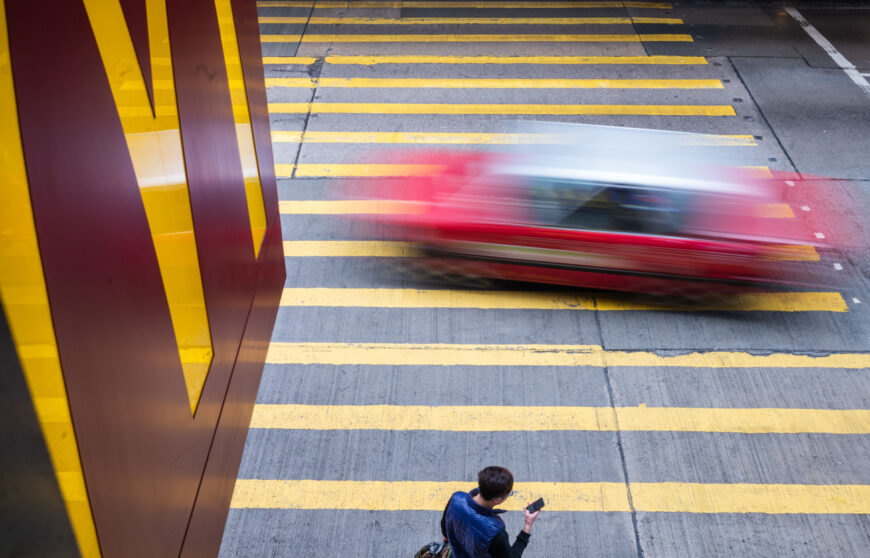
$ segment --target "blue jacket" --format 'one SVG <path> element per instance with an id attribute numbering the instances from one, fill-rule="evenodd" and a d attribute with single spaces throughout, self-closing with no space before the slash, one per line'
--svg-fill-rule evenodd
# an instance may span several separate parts
<path id="1" fill-rule="evenodd" d="M 472 497 L 478 493 L 479 489 L 475 488 L 470 492 L 457 492 L 452 495 L 445 511 L 445 530 L 452 549 L 453 555 L 457 558 L 490 558 L 489 548 L 496 535 L 505 528 L 504 522 L 498 515 L 505 511 L 486 508 L 477 504 Z"/>

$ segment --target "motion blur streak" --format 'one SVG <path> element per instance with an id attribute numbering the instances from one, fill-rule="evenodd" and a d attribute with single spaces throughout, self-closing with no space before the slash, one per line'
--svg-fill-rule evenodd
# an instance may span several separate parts
<path id="1" fill-rule="evenodd" d="M 846 235 L 840 234 L 824 204 L 794 207 L 789 177 L 762 167 L 740 167 L 721 143 L 703 135 L 601 126 L 528 122 L 515 125 L 512 145 L 488 144 L 488 151 L 401 151 L 366 164 L 327 165 L 317 171 L 319 176 L 406 176 L 392 180 L 359 181 L 342 201 L 318 202 L 319 213 L 329 213 L 326 203 L 339 204 L 332 213 L 357 213 L 362 221 L 377 221 L 386 241 L 416 247 L 420 257 L 406 260 L 406 270 L 419 279 L 483 285 L 498 279 L 646 293 L 694 301 L 696 310 L 849 311 L 838 292 L 783 293 L 759 292 L 774 286 L 838 288 L 818 264 L 826 253 L 837 250 Z M 285 304 L 362 305 L 367 300 L 390 306 L 538 307 L 545 298 L 549 309 L 559 295 L 544 293 L 477 292 L 458 298 L 446 291 L 376 291 L 361 297 L 339 289 L 326 296 L 296 300 L 285 293 Z M 595 309 L 663 309 L 646 303 L 595 304 Z M 538 144 L 523 142 L 522 138 L 547 137 Z M 705 300 L 722 293 L 733 297 L 729 300 Z M 574 302 L 558 304 L 579 309 L 585 305 Z"/>

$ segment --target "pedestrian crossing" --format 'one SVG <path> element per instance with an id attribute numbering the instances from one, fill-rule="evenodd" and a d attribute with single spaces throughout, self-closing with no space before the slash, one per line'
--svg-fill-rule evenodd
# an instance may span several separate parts
<path id="1" fill-rule="evenodd" d="M 410 555 L 425 542 L 439 538 L 438 518 L 450 493 L 472 487 L 478 469 L 496 463 L 513 469 L 517 494 L 503 506 L 510 511 L 541 495 L 548 502 L 525 556 L 583 555 L 649 556 L 688 555 L 701 539 L 707 556 L 747 555 L 768 529 L 806 536 L 805 555 L 845 555 L 867 538 L 852 527 L 870 512 L 870 340 L 857 293 L 829 290 L 749 293 L 699 307 L 661 307 L 628 296 L 547 290 L 463 290 L 386 276 L 385 266 L 418 256 L 412 245 L 383 240 L 377 227 L 347 217 L 415 212 L 407 203 L 337 199 L 349 180 L 431 173 L 429 165 L 370 163 L 379 149 L 474 148 L 557 144 L 561 138 L 513 131 L 504 119 L 543 119 L 696 132 L 691 141 L 732 154 L 738 164 L 760 170 L 794 170 L 728 61 L 666 50 L 694 40 L 677 7 L 663 2 L 370 1 L 258 1 L 288 276 L 222 545 L 221 557 L 275 555 L 292 548 L 302 554 Z M 781 259 L 830 266 L 829 256 L 808 245 L 783 254 Z M 764 208 L 765 216 L 793 222 L 802 213 L 789 205 Z M 511 537 L 522 523 L 518 513 L 505 515 Z M 824 546 L 832 533 L 842 535 L 841 547 Z"/>

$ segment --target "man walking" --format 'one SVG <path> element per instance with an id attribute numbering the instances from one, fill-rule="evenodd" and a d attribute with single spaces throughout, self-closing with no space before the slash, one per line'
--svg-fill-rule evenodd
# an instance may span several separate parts
<path id="1" fill-rule="evenodd" d="M 499 516 L 505 510 L 495 510 L 495 506 L 501 504 L 510 496 L 514 482 L 512 473 L 506 468 L 491 465 L 478 473 L 478 487 L 469 492 L 457 492 L 452 495 L 445 509 L 441 522 L 442 535 L 449 541 L 453 556 L 457 558 L 520 558 L 529 541 L 531 528 L 540 512 L 530 513 L 525 509 L 525 524 L 512 546 L 509 539 L 504 522 Z"/>

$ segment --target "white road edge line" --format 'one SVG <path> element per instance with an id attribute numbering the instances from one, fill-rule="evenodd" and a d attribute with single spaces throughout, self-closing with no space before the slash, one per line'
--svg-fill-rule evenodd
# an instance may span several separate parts
<path id="1" fill-rule="evenodd" d="M 795 19 L 817 44 L 822 47 L 829 56 L 842 68 L 849 78 L 861 88 L 868 97 L 870 97 L 870 84 L 854 65 L 847 60 L 818 30 L 803 17 L 798 10 L 792 7 L 786 7 L 785 10 L 793 19 Z"/>

